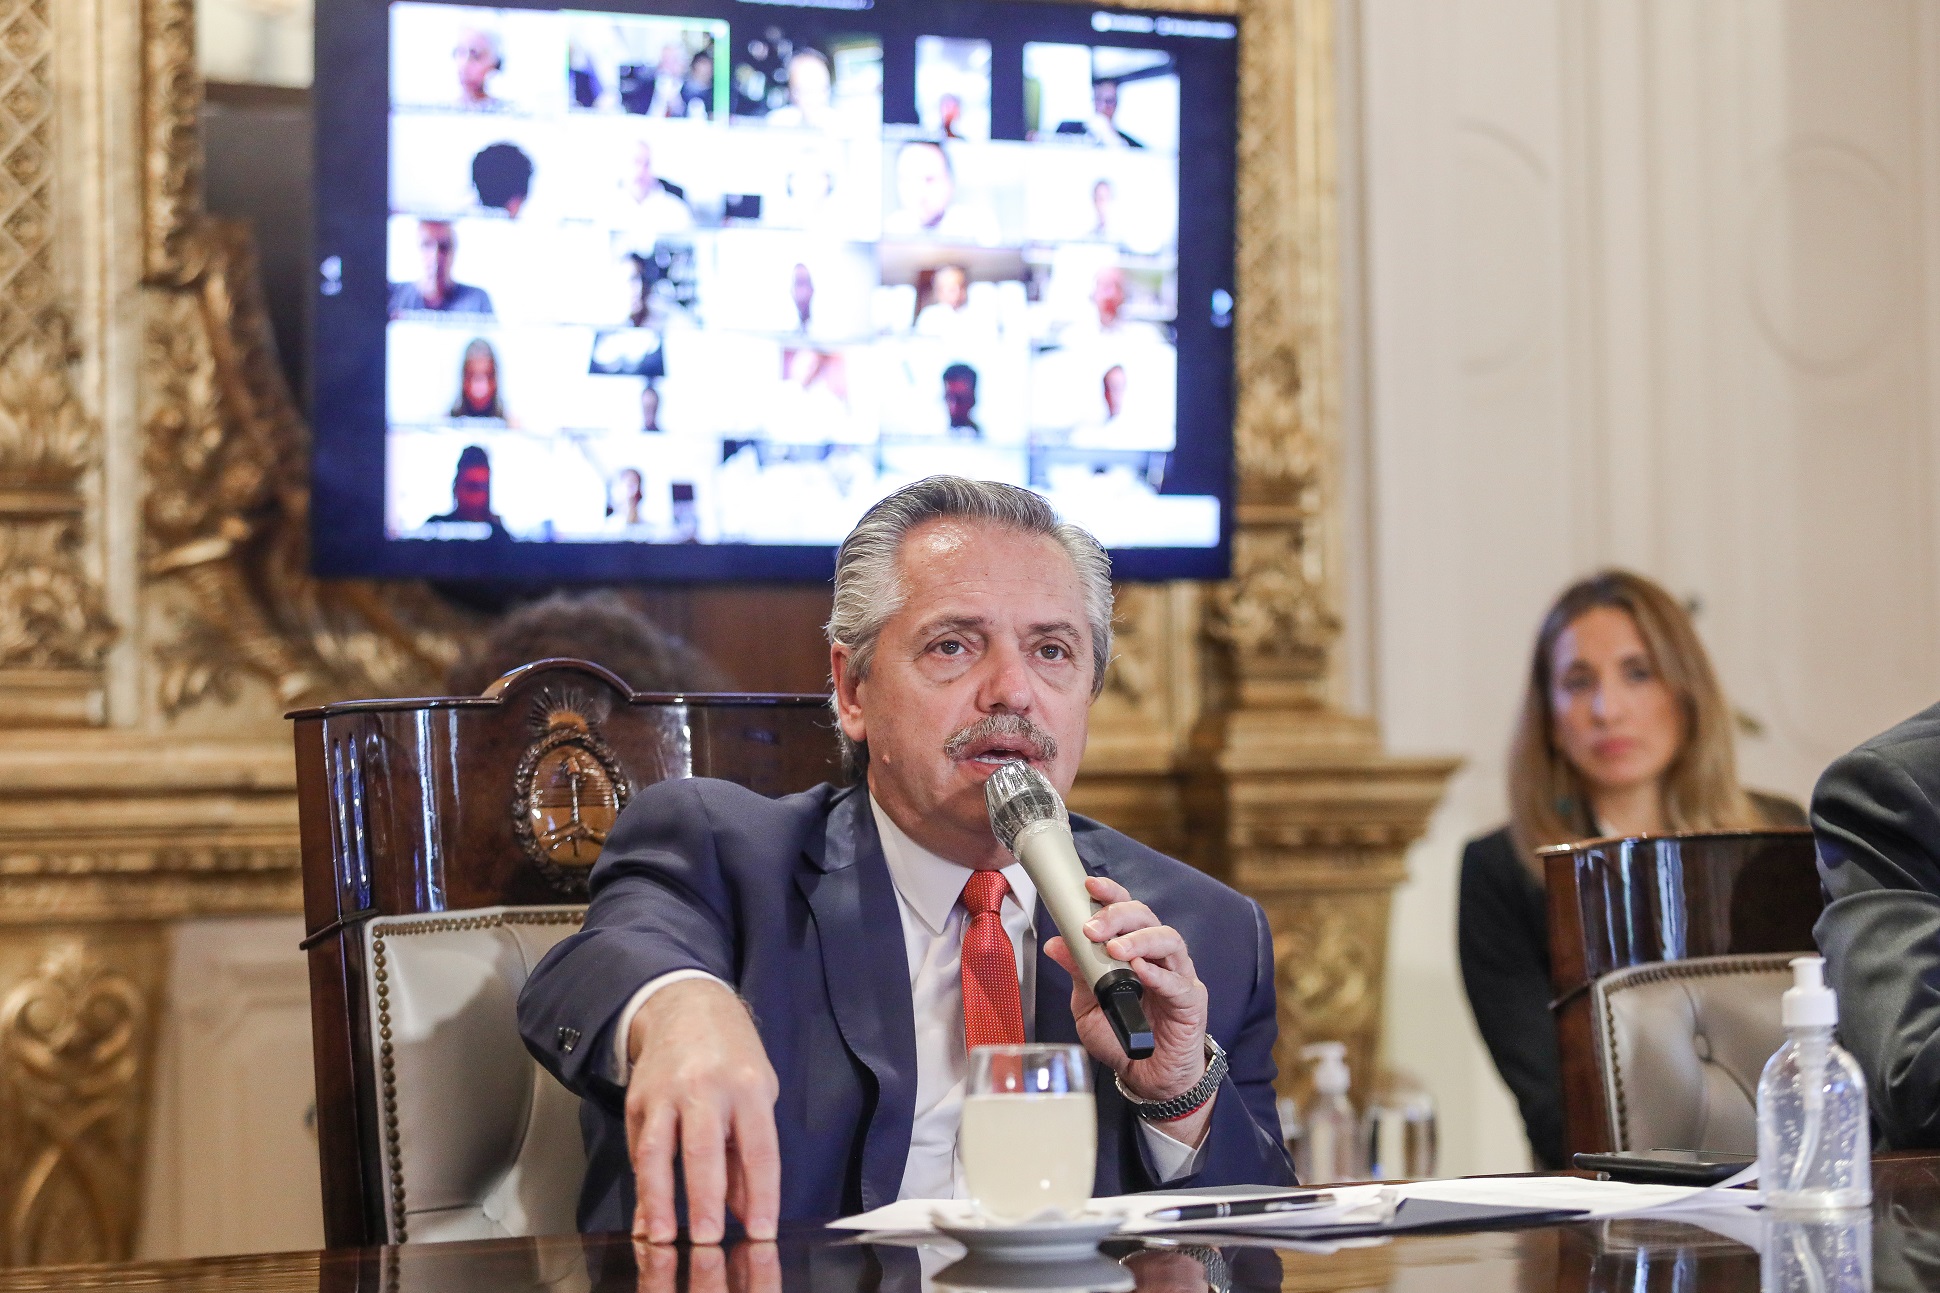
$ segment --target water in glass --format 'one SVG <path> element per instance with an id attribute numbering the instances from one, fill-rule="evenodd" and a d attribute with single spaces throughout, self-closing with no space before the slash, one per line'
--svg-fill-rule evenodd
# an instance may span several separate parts
<path id="1" fill-rule="evenodd" d="M 1087 1057 L 1079 1045 L 978 1046 L 970 1054 L 970 1071 L 959 1136 L 959 1149 L 970 1194 L 984 1212 L 1005 1221 L 1022 1221 L 1050 1209 L 1076 1215 L 1090 1197 L 1096 1162 L 1096 1116 Z"/>

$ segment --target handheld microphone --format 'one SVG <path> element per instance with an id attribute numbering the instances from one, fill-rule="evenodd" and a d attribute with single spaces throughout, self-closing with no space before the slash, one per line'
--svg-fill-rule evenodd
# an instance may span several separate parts
<path id="1" fill-rule="evenodd" d="M 1004 763 L 986 781 L 986 802 L 993 833 L 1024 867 L 1051 914 L 1127 1056 L 1135 1061 L 1153 1055 L 1154 1033 L 1142 1007 L 1143 985 L 1129 967 L 1112 959 L 1082 932 L 1084 924 L 1102 905 L 1092 900 L 1084 885 L 1086 873 L 1074 847 L 1066 807 L 1047 779 L 1028 763 L 1020 760 Z"/>

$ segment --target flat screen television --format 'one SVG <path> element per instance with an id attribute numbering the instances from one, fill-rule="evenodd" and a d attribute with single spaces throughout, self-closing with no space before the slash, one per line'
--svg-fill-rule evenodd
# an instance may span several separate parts
<path id="1" fill-rule="evenodd" d="M 320 574 L 520 582 L 827 578 L 836 544 L 871 503 L 899 485 L 941 471 L 1028 485 L 1102 539 L 1127 579 L 1224 576 L 1231 532 L 1237 27 L 1226 19 L 1015 0 L 686 0 L 592 0 L 476 6 L 425 0 L 335 0 L 317 6 L 318 267 L 314 365 L 313 561 Z"/>

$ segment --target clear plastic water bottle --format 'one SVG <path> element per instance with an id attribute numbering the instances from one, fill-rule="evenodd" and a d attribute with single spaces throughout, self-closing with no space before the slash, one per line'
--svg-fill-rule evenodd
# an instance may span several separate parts
<path id="1" fill-rule="evenodd" d="M 1289 1154 L 1297 1163 L 1302 1152 L 1300 1146 L 1304 1138 L 1304 1128 L 1301 1121 L 1296 1101 L 1291 1096 L 1281 1096 L 1275 1103 L 1282 1139 Z"/>
<path id="2" fill-rule="evenodd" d="M 1437 1137 L 1434 1101 L 1430 1095 L 1399 1075 L 1390 1074 L 1376 1084 L 1361 1122 L 1362 1167 L 1370 1180 L 1424 1180 L 1436 1175 Z"/>
<path id="3" fill-rule="evenodd" d="M 1873 1288 L 1871 1261 L 1873 1249 L 1872 1214 L 1868 1209 L 1808 1216 L 1795 1213 L 1767 1213 L 1762 1220 L 1760 1293 L 1869 1293 Z"/>
<path id="4" fill-rule="evenodd" d="M 1768 1062 L 1760 1079 L 1757 1101 L 1759 1185 L 1767 1208 L 1791 1212 L 1817 1212 L 1864 1207 L 1870 1205 L 1870 1138 L 1865 1081 L 1854 1059 L 1832 1039 L 1837 1019 L 1836 995 L 1823 983 L 1824 959 L 1810 955 L 1791 960 L 1795 984 L 1782 995 L 1782 1022 L 1790 1037 Z"/>
<path id="5" fill-rule="evenodd" d="M 1357 1155 L 1358 1127 L 1356 1116 L 1347 1094 L 1351 1077 L 1345 1061 L 1346 1046 L 1339 1042 L 1320 1042 L 1303 1047 L 1301 1057 L 1314 1062 L 1315 1097 L 1303 1115 L 1304 1133 L 1296 1159 L 1296 1173 L 1303 1184 L 1336 1183 L 1360 1179 L 1364 1173 Z"/>

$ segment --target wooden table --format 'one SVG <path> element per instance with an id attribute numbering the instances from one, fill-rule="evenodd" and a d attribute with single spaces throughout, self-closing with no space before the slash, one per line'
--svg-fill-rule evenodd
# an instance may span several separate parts
<path id="1" fill-rule="evenodd" d="M 0 1271 L 0 1293 L 51 1290 L 141 1289 L 164 1293 L 626 1293 L 931 1293 L 913 1249 L 849 1244 L 819 1227 L 785 1234 L 778 1245 L 733 1245 L 725 1249 L 640 1248 L 618 1235 L 568 1236 L 218 1258 L 195 1261 Z M 1623 1221 L 1398 1239 L 1380 1246 L 1320 1255 L 1242 1246 L 1222 1248 L 1216 1260 L 1182 1251 L 1153 1250 L 1127 1256 L 1127 1247 L 1107 1246 L 1134 1273 L 1139 1293 L 1333 1293 L 1337 1290 L 1536 1291 L 1547 1290 L 1759 1290 L 1760 1258 L 1753 1248 L 1679 1222 Z M 1871 1228 L 1875 1290 L 1940 1289 L 1940 1154 L 1903 1155 L 1877 1158 Z"/>

